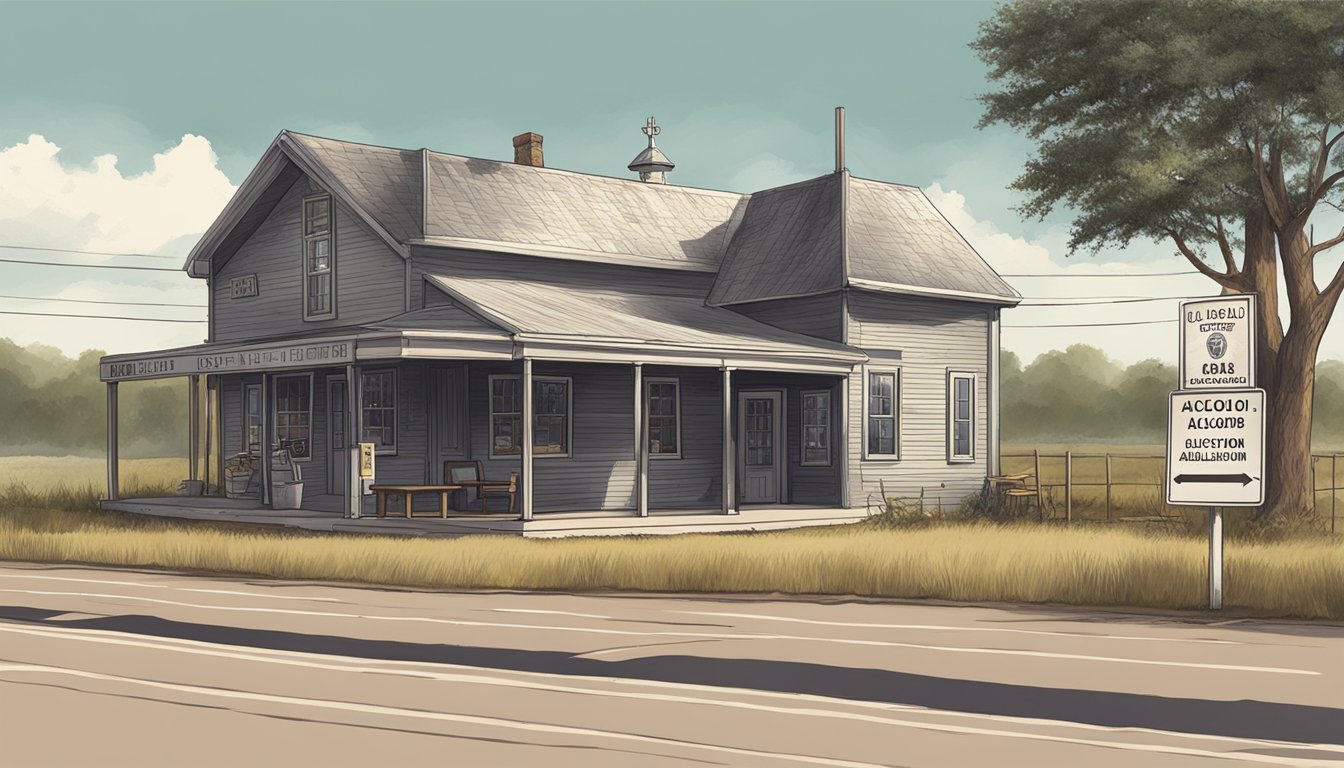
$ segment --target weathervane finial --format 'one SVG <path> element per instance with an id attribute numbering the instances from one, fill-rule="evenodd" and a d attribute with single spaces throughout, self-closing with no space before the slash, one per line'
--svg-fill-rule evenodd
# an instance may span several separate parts
<path id="1" fill-rule="evenodd" d="M 645 126 L 641 130 L 649 138 L 649 147 L 657 146 L 654 137 L 661 133 L 661 127 L 657 125 L 654 116 L 647 117 Z"/>

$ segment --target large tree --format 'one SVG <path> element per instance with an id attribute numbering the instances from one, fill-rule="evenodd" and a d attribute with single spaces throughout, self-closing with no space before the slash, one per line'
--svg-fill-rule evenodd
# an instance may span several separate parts
<path id="1" fill-rule="evenodd" d="M 1021 213 L 1042 218 L 1058 208 L 1073 215 L 1070 247 L 1075 251 L 1145 239 L 1164 241 L 1226 293 L 1255 293 L 1259 302 L 1258 383 L 1268 394 L 1266 503 L 1260 514 L 1274 519 L 1307 515 L 1312 506 L 1310 455 L 1315 364 L 1321 339 L 1344 289 L 1344 270 L 1321 267 L 1322 255 L 1344 240 L 1344 230 L 1315 233 L 1312 220 L 1339 208 L 1344 163 L 1344 3 L 1160 1 L 1102 2 L 1028 0 L 1002 6 L 983 25 L 973 47 L 988 66 L 996 90 L 981 96 L 985 109 L 981 127 L 1001 122 L 1026 132 L 1038 145 L 1013 187 L 1028 194 Z M 1290 324 L 1280 320 L 1280 273 Z"/>

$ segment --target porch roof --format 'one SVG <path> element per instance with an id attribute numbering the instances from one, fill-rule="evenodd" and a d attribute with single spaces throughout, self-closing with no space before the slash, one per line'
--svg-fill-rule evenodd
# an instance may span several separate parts
<path id="1" fill-rule="evenodd" d="M 562 286 L 540 281 L 438 275 L 427 278 L 466 310 L 495 327 L 507 332 L 523 347 L 523 355 L 546 357 L 545 349 L 567 349 L 583 360 L 603 353 L 613 359 L 656 362 L 662 354 L 710 358 L 725 365 L 752 360 L 812 361 L 822 365 L 852 366 L 868 359 L 864 351 L 844 344 L 780 329 L 725 308 L 707 306 L 702 299 L 590 287 Z"/>

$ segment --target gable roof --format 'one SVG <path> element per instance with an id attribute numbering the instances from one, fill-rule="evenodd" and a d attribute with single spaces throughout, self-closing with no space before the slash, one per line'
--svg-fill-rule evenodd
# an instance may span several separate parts
<path id="1" fill-rule="evenodd" d="M 854 178 L 847 171 L 751 195 L 744 216 L 731 241 L 707 303 L 720 306 L 780 298 L 817 295 L 850 286 L 902 293 L 931 295 L 1015 305 L 1021 297 L 979 256 L 918 188 Z"/>
<path id="2" fill-rule="evenodd" d="M 227 257 L 257 227 L 300 172 L 309 175 L 341 201 L 396 252 L 408 259 L 411 245 L 450 247 L 718 274 L 707 303 L 717 306 L 828 292 L 849 286 L 1011 305 L 1021 296 L 1002 280 L 916 188 L 851 178 L 847 171 L 748 195 L 592 175 L 418 150 L 392 149 L 282 131 L 218 218 L 193 249 L 185 266 L 191 276 L 209 276 L 209 264 L 217 253 Z"/>

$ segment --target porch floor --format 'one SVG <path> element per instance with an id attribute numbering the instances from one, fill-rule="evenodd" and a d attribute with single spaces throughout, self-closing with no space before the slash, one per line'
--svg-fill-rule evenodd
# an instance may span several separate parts
<path id="1" fill-rule="evenodd" d="M 477 534 L 518 535 L 531 538 L 555 538 L 575 536 L 636 535 L 758 531 L 851 523 L 864 519 L 866 510 L 816 507 L 809 505 L 777 505 L 749 506 L 732 516 L 710 509 L 680 510 L 652 510 L 647 518 L 625 510 L 537 513 L 533 520 L 525 522 L 510 514 L 453 513 L 446 520 L 429 511 L 418 511 L 409 519 L 394 513 L 383 519 L 371 515 L 349 520 L 333 507 L 339 498 L 305 500 L 305 510 L 275 510 L 260 506 L 256 499 L 232 499 L 216 497 L 159 497 L 100 502 L 105 510 L 180 519 L 277 526 L 324 532 L 447 537 Z"/>

